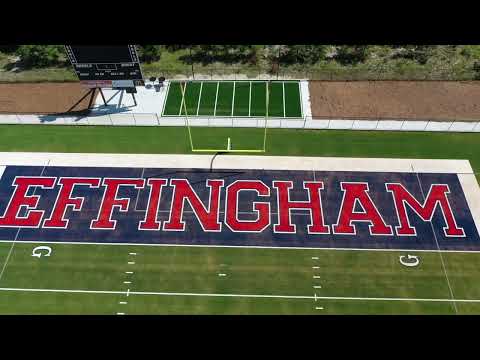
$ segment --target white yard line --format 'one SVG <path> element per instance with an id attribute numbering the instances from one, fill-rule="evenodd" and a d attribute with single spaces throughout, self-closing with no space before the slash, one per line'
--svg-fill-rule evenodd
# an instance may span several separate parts
<path id="1" fill-rule="evenodd" d="M 21 240 L 16 243 L 35 244 L 47 244 L 70 245 L 89 245 L 122 246 L 137 246 L 170 247 L 189 247 L 212 248 L 248 248 L 252 249 L 297 250 L 333 251 L 354 251 L 387 252 L 406 252 L 443 253 L 472 253 L 470 254 L 480 253 L 480 250 L 449 250 L 427 249 L 386 249 L 364 248 L 343 248 L 313 247 L 287 247 L 269 246 L 223 245 L 206 245 L 184 244 L 155 244 L 133 243 L 113 243 L 107 242 L 103 243 L 95 242 L 83 242 L 61 241 L 33 241 Z M 0 240 L 0 243 L 11 243 L 15 240 Z"/>
<path id="2" fill-rule="evenodd" d="M 216 95 L 215 100 L 214 115 L 212 116 L 216 116 L 217 103 L 218 99 L 219 86 L 219 82 L 217 82 Z"/>
<path id="3" fill-rule="evenodd" d="M 232 101 L 232 105 L 231 116 L 233 116 L 234 109 L 235 99 L 236 82 L 237 81 L 234 81 L 233 94 Z"/>
<path id="4" fill-rule="evenodd" d="M 283 115 L 285 119 L 286 116 L 285 101 L 285 82 L 282 82 L 283 96 Z"/>
<path id="5" fill-rule="evenodd" d="M 251 99 L 252 87 L 252 83 L 250 80 L 249 95 L 249 111 L 248 115 L 250 118 L 251 114 Z"/>
<path id="6" fill-rule="evenodd" d="M 250 298 L 257 298 L 304 299 L 335 300 L 362 301 L 399 301 L 422 302 L 441 302 L 472 303 L 480 303 L 480 299 L 453 299 L 431 298 L 406 298 L 384 297 L 353 297 L 331 296 L 285 295 L 259 294 L 244 294 L 210 293 L 197 293 L 175 292 L 163 292 L 141 291 L 128 291 L 90 290 L 68 289 L 49 289 L 27 288 L 0 288 L 0 291 L 22 292 L 55 293 L 71 293 L 94 294 L 121 294 L 144 295 L 169 296 L 213 297 L 227 297 Z"/>
<path id="7" fill-rule="evenodd" d="M 203 87 L 203 82 L 201 82 L 201 84 L 199 94 L 197 107 L 196 116 L 198 116 L 199 110 L 201 99 Z"/>
<path id="8" fill-rule="evenodd" d="M 182 96 L 182 100 L 181 102 L 178 116 L 182 116 L 182 112 L 184 105 L 185 98 L 187 93 L 187 82 L 185 82 L 183 92 L 182 90 L 182 86 L 180 83 L 180 89 Z M 188 115 L 187 113 L 186 115 Z"/>
<path id="9" fill-rule="evenodd" d="M 443 253 L 439 252 L 440 259 L 441 261 L 442 267 L 447 283 L 452 300 L 454 300 L 455 299 L 451 285 L 443 258 L 442 254 Z M 422 196 L 424 201 L 426 201 L 426 197 L 423 190 L 421 181 L 417 171 L 416 173 L 412 164 L 412 170 L 416 175 Z M 437 246 L 437 249 L 440 250 L 440 246 L 432 223 L 430 222 L 431 229 Z M 453 301 L 453 306 L 456 314 L 458 314 L 458 310 L 456 305 Z"/>

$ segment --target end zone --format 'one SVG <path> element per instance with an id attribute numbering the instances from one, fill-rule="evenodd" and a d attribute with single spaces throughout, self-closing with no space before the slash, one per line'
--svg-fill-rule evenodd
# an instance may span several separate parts
<path id="1" fill-rule="evenodd" d="M 386 159 L 247 156 L 101 154 L 28 153 L 0 153 L 0 238 L 9 241 L 206 246 L 237 246 L 298 248 L 401 249 L 480 251 L 479 226 L 480 222 L 479 187 L 469 162 L 464 160 Z"/>

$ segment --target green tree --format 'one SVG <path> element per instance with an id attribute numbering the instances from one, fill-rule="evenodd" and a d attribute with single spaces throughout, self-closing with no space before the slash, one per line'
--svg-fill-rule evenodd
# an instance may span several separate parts
<path id="1" fill-rule="evenodd" d="M 19 56 L 22 64 L 26 67 L 45 67 L 59 64 L 61 59 L 64 54 L 63 47 L 62 45 L 21 45 L 16 51 L 17 56 Z"/>
<path id="2" fill-rule="evenodd" d="M 335 56 L 336 60 L 343 65 L 350 65 L 355 64 L 362 63 L 368 58 L 369 52 L 369 45 L 343 45 L 337 47 L 337 52 Z"/>
<path id="3" fill-rule="evenodd" d="M 7 53 L 12 53 L 16 51 L 18 49 L 19 45 L 0 45 L 0 52 Z"/>
<path id="4" fill-rule="evenodd" d="M 321 60 L 325 58 L 327 46 L 323 45 L 289 45 L 289 51 L 287 57 L 289 57 L 293 62 L 300 63 L 314 64 Z"/>
<path id="5" fill-rule="evenodd" d="M 409 59 L 413 60 L 422 65 L 426 63 L 431 56 L 433 56 L 433 52 L 437 46 L 431 45 L 398 45 L 394 46 L 394 53 L 393 58 L 400 58 Z"/>
<path id="6" fill-rule="evenodd" d="M 161 45 L 139 45 L 138 48 L 138 54 L 141 61 L 148 63 L 154 62 L 160 60 L 161 56 Z"/>

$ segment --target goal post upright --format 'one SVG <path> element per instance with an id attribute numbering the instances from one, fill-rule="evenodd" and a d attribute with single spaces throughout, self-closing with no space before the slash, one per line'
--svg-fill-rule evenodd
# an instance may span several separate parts
<path id="1" fill-rule="evenodd" d="M 265 80 L 266 90 L 266 98 L 265 105 L 266 103 L 265 116 L 265 123 L 263 139 L 263 147 L 260 149 L 232 149 L 233 143 L 230 137 L 227 138 L 226 148 L 216 149 L 203 149 L 195 148 L 194 145 L 191 128 L 190 127 L 189 117 L 186 104 L 186 87 L 189 80 L 180 81 L 181 94 L 182 96 L 180 108 L 181 110 L 183 108 L 191 149 L 192 152 L 217 153 L 221 152 L 228 153 L 266 153 L 266 148 L 267 128 L 268 120 L 269 94 L 270 94 L 269 90 L 270 80 Z"/>

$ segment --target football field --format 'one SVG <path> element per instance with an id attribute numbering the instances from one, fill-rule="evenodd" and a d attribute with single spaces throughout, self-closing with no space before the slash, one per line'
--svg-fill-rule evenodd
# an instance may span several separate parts
<path id="1" fill-rule="evenodd" d="M 302 108 L 299 81 L 196 81 L 180 82 L 172 81 L 169 85 L 163 112 L 163 116 L 180 116 L 185 115 L 185 107 L 189 116 L 230 117 L 265 117 L 267 109 L 267 95 L 268 97 L 268 117 L 273 118 L 302 118 Z M 185 98 L 185 105 L 182 101 L 182 86 L 184 86 Z"/>
<path id="2" fill-rule="evenodd" d="M 72 223 L 72 231 L 41 228 L 0 227 L 0 314 L 367 314 L 480 314 L 480 260 L 474 228 L 468 224 L 469 210 L 477 222 L 469 187 L 478 187 L 474 179 L 479 163 L 478 134 L 382 133 L 274 130 L 268 140 L 268 155 L 296 155 L 298 164 L 280 172 L 279 178 L 293 180 L 295 190 L 304 181 L 325 179 L 324 202 L 326 225 L 331 226 L 338 220 L 335 204 L 342 197 L 333 179 L 339 174 L 335 167 L 327 174 L 315 170 L 311 175 L 292 172 L 305 161 L 299 156 L 348 156 L 414 159 L 427 158 L 469 160 L 473 170 L 465 173 L 461 169 L 441 172 L 439 167 L 427 172 L 390 167 L 385 175 L 365 175 L 352 165 L 353 174 L 340 175 L 350 180 L 369 181 L 373 198 L 388 224 L 395 224 L 391 206 L 382 199 L 390 199 L 383 184 L 388 174 L 408 174 L 421 185 L 412 193 L 422 201 L 422 188 L 427 190 L 431 182 L 446 182 L 450 185 L 452 209 L 466 209 L 454 186 L 459 179 L 469 205 L 468 210 L 455 212 L 458 224 L 467 231 L 467 237 L 450 240 L 439 237 L 444 226 L 441 213 L 436 212 L 434 222 L 416 220 L 410 223 L 419 229 L 418 246 L 398 248 L 398 238 L 354 237 L 360 247 L 334 245 L 347 240 L 324 237 L 333 246 L 310 246 L 314 242 L 305 231 L 291 239 L 296 242 L 309 241 L 309 246 L 281 247 L 264 247 L 263 237 L 257 246 L 238 246 L 237 242 L 251 237 L 247 234 L 223 238 L 223 233 L 204 233 L 198 226 L 180 239 L 173 235 L 172 242 L 144 240 L 150 238 L 163 239 L 160 232 L 148 236 L 138 231 L 135 221 L 143 219 L 148 202 L 149 190 L 124 189 L 119 192 L 118 198 L 129 198 L 128 213 L 113 209 L 112 217 L 120 226 L 116 231 L 104 230 L 90 231 L 88 224 L 97 214 L 101 197 L 82 188 L 71 195 L 85 198 L 82 211 L 68 209 L 64 214 Z M 199 178 L 197 172 L 171 174 L 155 157 L 144 164 L 137 153 L 157 152 L 188 153 L 188 143 L 181 129 L 162 129 L 68 127 L 2 126 L 0 150 L 5 151 L 42 151 L 72 153 L 66 164 L 55 160 L 39 161 L 40 155 L 26 154 L 15 164 L 10 156 L 23 156 L 19 153 L 3 156 L 2 192 L 0 214 L 4 214 L 13 190 L 10 186 L 15 176 L 72 177 L 111 177 L 148 179 L 155 178 L 188 178 L 204 202 L 208 200 L 199 189 L 206 188 L 205 178 Z M 53 189 L 30 188 L 24 196 L 42 196 L 38 206 L 45 210 L 45 219 L 56 202 L 58 186 Z M 125 153 L 114 167 L 103 159 L 98 174 L 86 168 L 95 162 L 93 155 L 81 161 L 76 153 Z M 218 161 L 228 161 L 229 155 L 199 163 L 194 168 L 205 168 L 213 180 L 219 177 Z M 222 177 L 226 185 L 240 179 L 243 175 L 237 173 Z M 300 228 L 307 224 L 305 214 L 296 214 L 294 223 Z M 17 214 L 20 219 L 35 209 L 22 207 Z M 258 178 L 270 186 L 269 173 L 260 172 Z M 186 168 L 174 158 L 168 168 Z M 122 161 L 138 162 L 135 169 L 123 166 Z M 291 200 L 304 200 L 300 189 Z M 190 214 L 184 218 L 188 226 L 195 218 Z M 272 233 L 272 241 L 282 241 L 281 236 Z M 367 225 L 361 224 L 358 231 L 367 232 Z M 241 204 L 250 207 L 245 212 L 252 212 L 252 202 Z M 230 168 L 238 169 L 240 162 L 234 161 Z M 418 260 L 416 267 L 403 265 Z M 164 196 L 169 195 L 169 185 L 165 185 Z M 380 163 L 372 159 L 372 170 Z M 405 184 L 414 185 L 407 176 Z M 272 201 L 272 219 L 276 220 Z M 232 238 L 234 246 L 225 245 Z M 468 187 L 462 179 L 469 178 Z M 222 135 L 223 129 L 214 129 Z"/>

